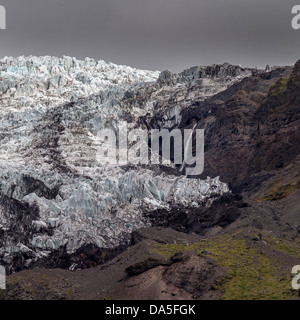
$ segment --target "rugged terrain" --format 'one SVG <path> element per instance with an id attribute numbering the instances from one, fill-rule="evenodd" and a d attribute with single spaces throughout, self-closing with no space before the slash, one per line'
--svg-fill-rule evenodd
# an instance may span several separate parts
<path id="1" fill-rule="evenodd" d="M 7 58 L 0 61 L 1 78 L 0 207 L 0 261 L 12 275 L 8 277 L 8 290 L 1 292 L 2 299 L 288 299 L 297 299 L 297 293 L 291 289 L 291 268 L 300 261 L 300 154 L 300 61 L 292 67 L 269 67 L 265 70 L 244 68 L 227 64 L 191 68 L 179 74 L 142 71 L 88 59 L 83 62 L 72 58 L 22 57 L 17 59 Z M 98 130 L 107 127 L 117 130 L 119 121 L 127 121 L 129 128 L 156 129 L 205 129 L 205 169 L 201 176 L 187 177 L 178 165 L 105 165 L 97 160 Z"/>

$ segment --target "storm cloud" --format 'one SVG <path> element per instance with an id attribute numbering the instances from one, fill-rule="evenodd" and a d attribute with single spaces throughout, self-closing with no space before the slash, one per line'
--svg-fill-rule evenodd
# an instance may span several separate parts
<path id="1" fill-rule="evenodd" d="M 290 65 L 300 58 L 300 30 L 293 30 L 291 26 L 292 6 L 300 4 L 300 0 L 150 0 L 47 0 L 0 0 L 0 4 L 5 6 L 7 14 L 7 30 L 0 30 L 0 56 L 38 55 L 73 56 L 81 59 L 89 57 L 144 69 L 180 71 L 190 66 L 228 62 L 245 66 Z"/>

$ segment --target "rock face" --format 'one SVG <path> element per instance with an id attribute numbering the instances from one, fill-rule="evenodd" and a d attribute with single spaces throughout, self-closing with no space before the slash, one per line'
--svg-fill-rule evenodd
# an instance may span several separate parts
<path id="1" fill-rule="evenodd" d="M 257 140 L 252 157 L 251 173 L 255 173 L 262 170 L 272 170 L 285 167 L 293 161 L 298 156 L 300 148 L 300 134 L 299 130 L 300 124 L 300 110 L 299 112 L 300 100 L 299 96 L 300 88 L 300 61 L 298 61 L 293 69 L 290 77 L 285 75 L 278 80 L 271 88 L 266 98 L 260 106 L 254 117 L 258 124 L 258 131 L 256 135 Z"/>
<path id="2" fill-rule="evenodd" d="M 213 228 L 217 228 L 221 230 L 236 220 L 240 215 L 240 209 L 247 205 L 242 200 L 240 196 L 234 195 L 230 193 L 226 193 L 213 202 L 210 206 L 198 206 L 184 207 L 175 203 L 170 210 L 160 209 L 160 208 L 145 214 L 150 220 L 152 225 L 155 226 L 169 227 L 175 230 L 188 233 L 195 232 L 198 234 L 203 235 Z"/>
<path id="3" fill-rule="evenodd" d="M 291 113 L 282 112 L 278 113 L 276 109 L 272 112 L 266 111 L 276 104 L 283 107 L 280 101 L 275 102 L 274 99 L 282 99 L 281 93 L 276 93 L 276 88 L 282 82 L 284 96 L 287 83 L 293 69 L 289 67 L 276 69 L 270 72 L 256 75 L 246 78 L 220 93 L 211 97 L 204 101 L 194 101 L 190 107 L 184 109 L 182 113 L 182 120 L 179 126 L 183 128 L 189 126 L 191 120 L 196 120 L 199 128 L 205 128 L 205 168 L 203 176 L 209 175 L 213 176 L 218 172 L 220 179 L 235 186 L 252 175 L 264 170 L 278 167 L 280 162 L 278 157 L 282 156 L 287 158 L 283 165 L 288 164 L 299 152 L 299 146 L 296 129 L 300 114 L 292 104 L 288 103 Z M 275 140 L 279 137 L 281 131 L 283 136 L 277 145 L 288 151 L 284 155 L 279 150 L 275 150 L 277 144 Z M 285 139 L 292 139 L 296 138 L 296 143 L 284 142 Z M 290 152 L 291 147 L 296 149 Z M 274 164 L 277 160 L 278 165 Z"/>
<path id="4" fill-rule="evenodd" d="M 174 85 L 178 83 L 195 82 L 201 79 L 222 79 L 223 81 L 227 78 L 228 81 L 232 80 L 232 78 L 240 77 L 244 77 L 251 76 L 257 73 L 261 73 L 263 71 L 259 69 L 243 68 L 240 66 L 236 66 L 225 63 L 222 65 L 200 66 L 196 66 L 185 70 L 178 74 L 174 74 L 168 70 L 161 72 L 158 79 L 158 83 L 163 85 L 168 84 Z"/>

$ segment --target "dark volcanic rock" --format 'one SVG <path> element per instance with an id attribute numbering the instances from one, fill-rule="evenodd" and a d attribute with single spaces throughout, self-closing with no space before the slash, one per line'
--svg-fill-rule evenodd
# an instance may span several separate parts
<path id="1" fill-rule="evenodd" d="M 266 98 L 261 105 L 254 117 L 258 128 L 257 132 L 253 138 L 256 142 L 252 155 L 251 162 L 249 168 L 249 173 L 256 173 L 266 169 L 268 171 L 288 166 L 287 165 L 296 158 L 300 151 L 300 112 L 299 108 L 300 94 L 300 61 L 295 65 L 291 77 L 281 77 L 270 90 Z"/>
<path id="2" fill-rule="evenodd" d="M 205 167 L 202 177 L 219 175 L 221 180 L 231 184 L 231 186 L 241 185 L 241 181 L 245 182 L 255 173 L 286 165 L 299 153 L 299 140 L 298 136 L 299 130 L 299 112 L 291 103 L 293 99 L 289 90 L 295 90 L 297 86 L 297 64 L 291 78 L 292 67 L 279 68 L 270 72 L 251 76 L 246 78 L 230 87 L 226 90 L 204 101 L 194 101 L 190 108 L 185 108 L 182 112 L 182 118 L 180 128 L 189 128 L 192 120 L 197 122 L 197 128 L 205 129 Z M 281 90 L 279 94 L 274 88 L 283 79 L 289 83 L 289 87 L 294 89 L 287 89 L 285 95 L 290 97 L 289 102 L 281 97 Z M 274 104 L 274 99 L 281 109 L 284 100 L 287 107 L 284 112 L 278 113 L 276 109 L 271 115 L 267 110 L 271 109 Z M 293 94 L 297 96 L 296 90 Z M 239 192 L 244 191 L 240 188 Z M 282 154 L 285 149 L 285 155 Z"/>
<path id="3" fill-rule="evenodd" d="M 181 73 L 175 74 L 168 70 L 161 72 L 158 81 L 158 85 L 174 85 L 178 83 L 182 83 L 192 81 L 194 81 L 205 78 L 220 78 L 244 76 L 250 76 L 257 73 L 261 73 L 262 70 L 247 68 L 243 68 L 240 66 L 232 65 L 228 63 L 221 64 L 223 65 L 216 64 L 209 66 L 195 66 L 185 70 Z"/>
<path id="4" fill-rule="evenodd" d="M 129 276 L 132 276 L 140 274 L 146 271 L 156 267 L 160 265 L 169 265 L 170 263 L 171 262 L 163 258 L 154 258 L 150 257 L 152 258 L 148 258 L 143 261 L 135 263 L 134 265 L 127 267 L 125 271 L 126 271 Z"/>
<path id="5" fill-rule="evenodd" d="M 52 189 L 49 188 L 41 181 L 29 176 L 24 176 L 23 180 L 23 184 L 24 188 L 23 193 L 25 195 L 27 195 L 31 193 L 36 193 L 37 196 L 42 197 L 43 197 L 50 200 L 55 198 L 58 194 L 59 190 L 59 186 L 57 186 Z"/>
<path id="6" fill-rule="evenodd" d="M 14 247 L 22 243 L 23 246 L 29 245 L 35 232 L 35 229 L 32 223 L 33 221 L 38 219 L 39 215 L 39 208 L 35 205 L 30 205 L 9 197 L 0 193 L 0 203 L 4 213 L 4 217 L 9 216 L 10 220 L 9 228 L 5 230 L 0 229 L 0 248 L 6 246 Z M 19 271 L 23 269 L 25 260 L 33 257 L 31 250 L 24 250 L 21 248 L 20 252 L 15 252 L 9 257 L 7 257 L 0 255 L 1 264 L 6 267 L 6 271 L 8 274 Z"/>
<path id="7" fill-rule="evenodd" d="M 196 234 L 188 234 L 176 231 L 170 228 L 150 227 L 152 228 L 142 228 L 135 230 L 132 234 L 132 245 L 134 245 L 145 240 L 152 240 L 158 243 L 164 244 L 169 243 L 187 244 L 191 244 L 199 241 L 202 237 Z"/>
<path id="8" fill-rule="evenodd" d="M 67 253 L 66 249 L 67 248 L 63 247 L 51 253 L 47 258 L 41 259 L 31 264 L 30 268 L 40 267 L 38 268 L 58 268 L 75 270 L 78 269 L 85 269 L 97 266 L 102 264 L 112 259 L 116 256 L 124 251 L 129 246 L 121 245 L 114 248 L 100 248 L 93 244 L 88 244 L 78 249 L 72 254 Z"/>
<path id="9" fill-rule="evenodd" d="M 169 227 L 179 231 L 190 233 L 191 232 L 195 232 L 202 235 L 211 228 L 218 226 L 224 228 L 236 220 L 240 215 L 240 208 L 247 206 L 238 195 L 226 194 L 213 202 L 210 207 L 204 206 L 192 207 L 188 208 L 180 206 L 173 206 L 170 211 L 161 209 L 145 214 L 150 220 L 153 226 Z"/>
<path id="10" fill-rule="evenodd" d="M 213 286 L 217 281 L 222 279 L 225 275 L 226 271 L 215 263 L 214 261 L 206 257 L 199 256 L 192 252 L 182 252 L 184 253 L 179 253 L 172 257 L 172 259 L 175 263 L 173 264 L 163 272 L 163 278 L 169 286 L 172 285 L 191 294 L 191 299 L 207 299 L 213 295 Z"/>

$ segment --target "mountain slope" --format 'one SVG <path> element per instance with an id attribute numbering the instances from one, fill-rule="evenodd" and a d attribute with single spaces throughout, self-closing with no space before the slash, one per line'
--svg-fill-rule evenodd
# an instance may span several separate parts
<path id="1" fill-rule="evenodd" d="M 77 62 L 68 57 L 61 60 L 45 57 L 2 61 L 2 76 L 10 87 L 3 95 L 1 102 L 0 185 L 1 263 L 11 272 L 38 267 L 65 268 L 73 271 L 28 270 L 10 277 L 7 298 L 82 298 L 121 298 L 135 298 L 141 296 L 148 298 L 238 299 L 242 298 L 263 299 L 296 298 L 295 292 L 290 289 L 290 270 L 299 260 L 299 194 L 300 147 L 299 134 L 300 120 L 299 105 L 300 61 L 293 67 L 281 67 L 264 70 L 244 68 L 227 64 L 192 68 L 177 74 L 166 71 L 160 74 L 108 65 L 93 61 Z M 117 130 L 119 121 L 127 121 L 129 129 L 205 129 L 205 172 L 199 177 L 186 177 L 178 165 L 125 165 L 120 167 L 99 162 L 96 156 L 98 147 L 97 132 L 103 127 Z M 52 88 L 49 92 L 35 72 L 50 66 L 67 74 L 71 82 L 57 85 L 54 99 Z M 50 290 L 37 290 L 41 283 L 32 280 L 43 273 L 61 280 L 58 287 L 50 285 L 47 279 L 41 282 Z M 92 74 L 90 81 L 79 81 L 81 71 Z M 184 286 L 189 280 L 203 282 L 203 287 Z M 61 61 L 71 61 L 73 72 L 61 66 Z M 23 87 L 27 82 L 40 93 L 28 90 Z M 18 290 L 18 285 L 25 286 L 28 297 Z M 23 96 L 30 96 L 33 103 L 27 106 Z M 101 279 L 111 273 L 111 285 Z M 72 279 L 71 287 L 63 282 L 66 277 Z M 79 97 L 74 97 L 71 93 L 79 88 Z M 77 269 L 93 267 L 103 265 L 83 272 Z M 139 289 L 134 292 L 130 289 L 133 285 Z M 32 288 L 27 288 L 27 283 L 34 283 Z M 241 277 L 236 271 L 241 268 Z M 154 290 L 155 285 L 162 290 Z"/>

